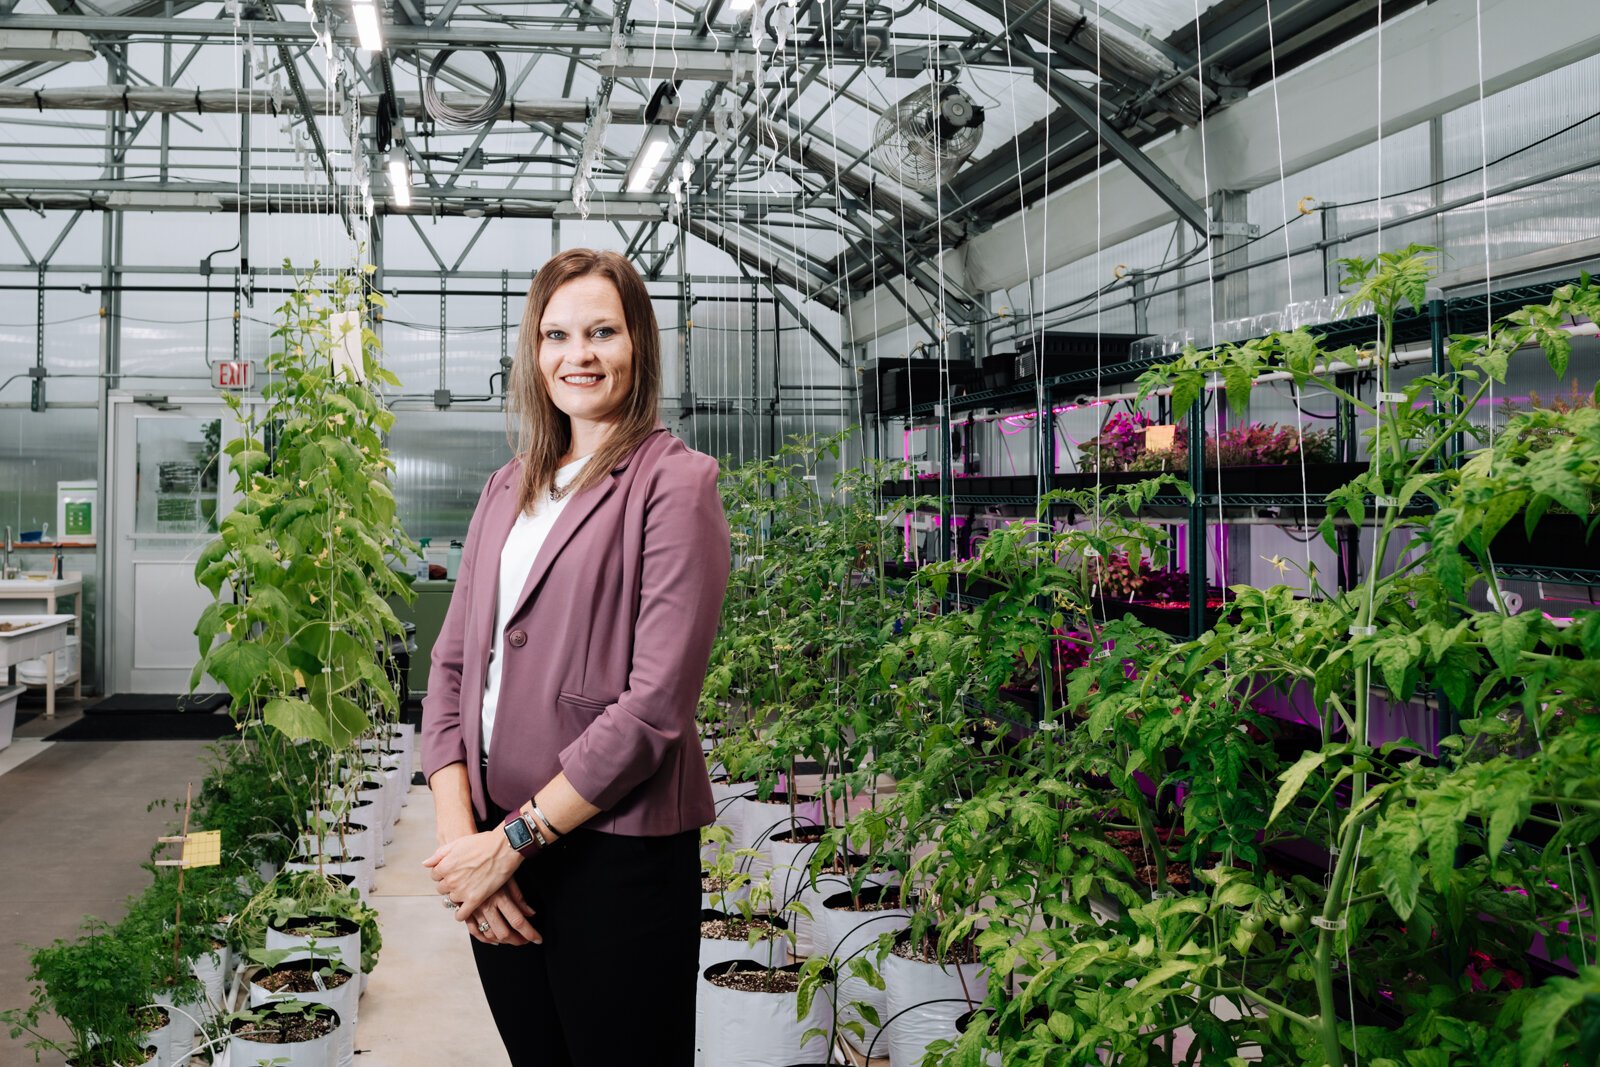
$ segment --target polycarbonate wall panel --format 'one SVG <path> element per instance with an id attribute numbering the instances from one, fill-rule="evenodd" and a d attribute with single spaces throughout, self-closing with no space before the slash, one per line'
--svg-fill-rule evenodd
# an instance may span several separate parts
<path id="1" fill-rule="evenodd" d="M 431 537 L 436 545 L 464 537 L 470 517 L 489 475 L 508 461 L 512 453 L 507 439 L 505 414 L 497 411 L 469 412 L 400 408 L 388 441 L 395 464 L 394 487 L 399 517 L 412 538 Z"/>
<path id="2" fill-rule="evenodd" d="M 1464 175 L 1443 185 L 1443 201 L 1478 195 L 1485 183 L 1481 164 L 1488 159 L 1487 185 L 1492 189 L 1584 165 L 1582 170 L 1491 199 L 1488 214 L 1490 256 L 1499 260 L 1597 236 L 1600 225 L 1600 119 L 1567 129 L 1593 113 L 1600 96 L 1600 57 L 1592 57 L 1488 98 L 1482 112 L 1475 103 L 1442 117 L 1443 172 L 1446 177 Z M 1442 215 L 1439 241 L 1452 251 L 1452 268 L 1479 267 L 1484 261 L 1484 211 L 1475 204 Z M 1526 148 L 1547 137 L 1545 143 Z"/>

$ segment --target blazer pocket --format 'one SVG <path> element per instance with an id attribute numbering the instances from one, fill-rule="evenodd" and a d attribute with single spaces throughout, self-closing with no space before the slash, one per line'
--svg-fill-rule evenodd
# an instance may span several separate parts
<path id="1" fill-rule="evenodd" d="M 558 694 L 558 700 L 582 708 L 598 712 L 602 712 L 608 708 L 612 702 L 593 698 L 561 690 Z"/>

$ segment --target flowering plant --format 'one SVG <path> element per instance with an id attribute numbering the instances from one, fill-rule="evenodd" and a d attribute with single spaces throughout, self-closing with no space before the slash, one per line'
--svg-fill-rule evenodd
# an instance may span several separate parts
<path id="1" fill-rule="evenodd" d="M 1100 434 L 1083 444 L 1081 463 L 1084 472 L 1115 472 L 1135 469 L 1130 465 L 1145 453 L 1145 428 L 1153 424 L 1153 420 L 1142 412 L 1120 413 L 1113 414 L 1104 425 Z"/>
<path id="2" fill-rule="evenodd" d="M 1306 431 L 1282 425 L 1254 422 L 1232 427 L 1205 439 L 1205 468 L 1240 466 L 1285 465 L 1298 462 L 1302 456 L 1307 464 L 1330 463 L 1335 459 L 1334 433 L 1326 430 Z M 1188 442 L 1180 429 L 1172 448 L 1160 452 L 1147 449 L 1145 431 L 1155 421 L 1143 413 L 1117 413 L 1107 420 L 1100 434 L 1083 443 L 1081 463 L 1083 471 L 1104 473 L 1183 470 L 1187 467 Z"/>

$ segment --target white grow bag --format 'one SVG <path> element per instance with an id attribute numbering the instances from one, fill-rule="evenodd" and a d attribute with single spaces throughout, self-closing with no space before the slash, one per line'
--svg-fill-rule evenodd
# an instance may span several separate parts
<path id="1" fill-rule="evenodd" d="M 882 1057 L 884 1041 L 878 1037 L 880 1029 L 866 1020 L 855 1005 L 864 1004 L 872 1007 L 881 1022 L 888 1018 L 887 992 L 850 973 L 852 957 L 864 958 L 877 967 L 875 944 L 883 934 L 901 931 L 910 923 L 910 913 L 899 908 L 879 911 L 847 910 L 852 900 L 846 890 L 826 898 L 814 915 L 813 947 L 816 954 L 829 956 L 834 972 L 839 975 L 836 1002 L 840 1019 L 858 1022 L 864 1028 L 859 1048 L 863 1051 L 876 1042 L 875 1054 Z M 862 901 L 877 901 L 881 886 L 862 890 Z M 843 1036 L 854 1045 L 857 1040 L 855 1034 L 846 1032 Z"/>
<path id="2" fill-rule="evenodd" d="M 784 937 L 776 936 L 752 948 L 746 940 L 713 939 L 702 936 L 700 941 L 699 966 L 702 973 L 711 966 L 736 960 L 753 960 L 765 966 L 780 966 L 787 963 Z M 695 1059 L 697 1067 L 705 1065 L 704 1052 L 705 1021 L 707 1009 L 705 997 L 697 997 Z M 712 909 L 702 911 L 701 921 L 726 917 L 723 912 Z M 781 921 L 773 924 L 781 926 Z"/>
<path id="3" fill-rule="evenodd" d="M 747 799 L 735 800 L 734 805 L 740 809 L 741 824 L 735 829 L 735 847 L 742 849 L 755 849 L 758 855 L 740 859 L 738 869 L 749 873 L 752 879 L 761 879 L 771 868 L 772 862 L 769 850 L 771 836 L 780 831 L 800 826 L 812 826 L 820 824 L 821 801 L 813 797 L 800 800 L 791 812 L 787 799 L 777 800 L 782 794 L 773 794 L 772 798 L 762 801 Z"/>
<path id="4" fill-rule="evenodd" d="M 337 1043 L 344 1023 L 336 1017 L 334 1031 L 313 1040 L 290 1044 L 261 1043 L 230 1035 L 228 1046 L 228 1058 L 223 1067 L 251 1067 L 259 1063 L 271 1063 L 278 1067 L 334 1067 L 337 1060 Z"/>
<path id="5" fill-rule="evenodd" d="M 828 1057 L 828 1032 L 831 1028 L 831 1009 L 825 990 L 819 990 L 806 1017 L 798 1020 L 796 994 L 773 994 L 726 989 L 711 983 L 709 977 L 733 970 L 765 970 L 758 962 L 737 960 L 710 966 L 702 972 L 697 999 L 704 1009 L 703 1067 L 783 1067 L 802 1062 L 825 1062 Z M 802 1041 L 803 1034 L 816 1027 L 824 1032 Z M 791 965 L 783 970 L 796 971 L 800 965 Z"/>
<path id="6" fill-rule="evenodd" d="M 315 939 L 318 951 L 325 956 L 336 960 L 365 979 L 365 975 L 361 974 L 361 935 L 358 927 L 354 932 L 333 937 Z M 266 931 L 265 946 L 267 950 L 290 949 L 303 949 L 309 947 L 313 939 L 296 934 L 287 933 L 269 924 Z M 348 920 L 331 920 L 337 922 L 341 928 L 356 925 Z"/>
<path id="7" fill-rule="evenodd" d="M 987 992 L 985 968 L 980 964 L 935 965 L 906 960 L 890 952 L 883 961 L 879 969 L 886 986 L 886 1013 L 881 1016 L 885 1026 L 872 1055 L 882 1056 L 886 1044 L 891 1067 L 920 1067 L 929 1045 L 938 1040 L 953 1040 L 958 1034 L 956 1023 L 959 1018 L 982 1003 Z"/>
<path id="8" fill-rule="evenodd" d="M 334 1010 L 341 1023 L 334 1033 L 335 1061 L 340 1067 L 349 1067 L 353 1064 L 354 1044 L 360 993 L 360 973 L 358 968 L 343 984 L 329 990 L 295 993 L 269 991 L 254 981 L 250 982 L 249 1001 L 251 1008 L 274 1001 L 291 999 L 311 1003 L 325 1004 Z M 279 967 L 305 961 L 301 960 L 287 961 Z M 319 965 L 325 961 L 317 959 Z"/>

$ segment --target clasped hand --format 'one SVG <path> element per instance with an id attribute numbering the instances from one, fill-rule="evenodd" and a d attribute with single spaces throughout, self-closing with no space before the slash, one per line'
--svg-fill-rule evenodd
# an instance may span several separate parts
<path id="1" fill-rule="evenodd" d="M 442 844 L 423 864 L 430 872 L 439 894 L 459 905 L 455 912 L 457 920 L 469 922 L 469 930 L 476 939 L 489 943 L 518 944 L 542 941 L 540 935 L 528 920 L 535 912 L 526 902 L 513 876 L 525 858 L 511 848 L 500 830 L 468 834 Z M 488 923 L 491 930 L 483 931 L 476 925 L 480 921 Z"/>

